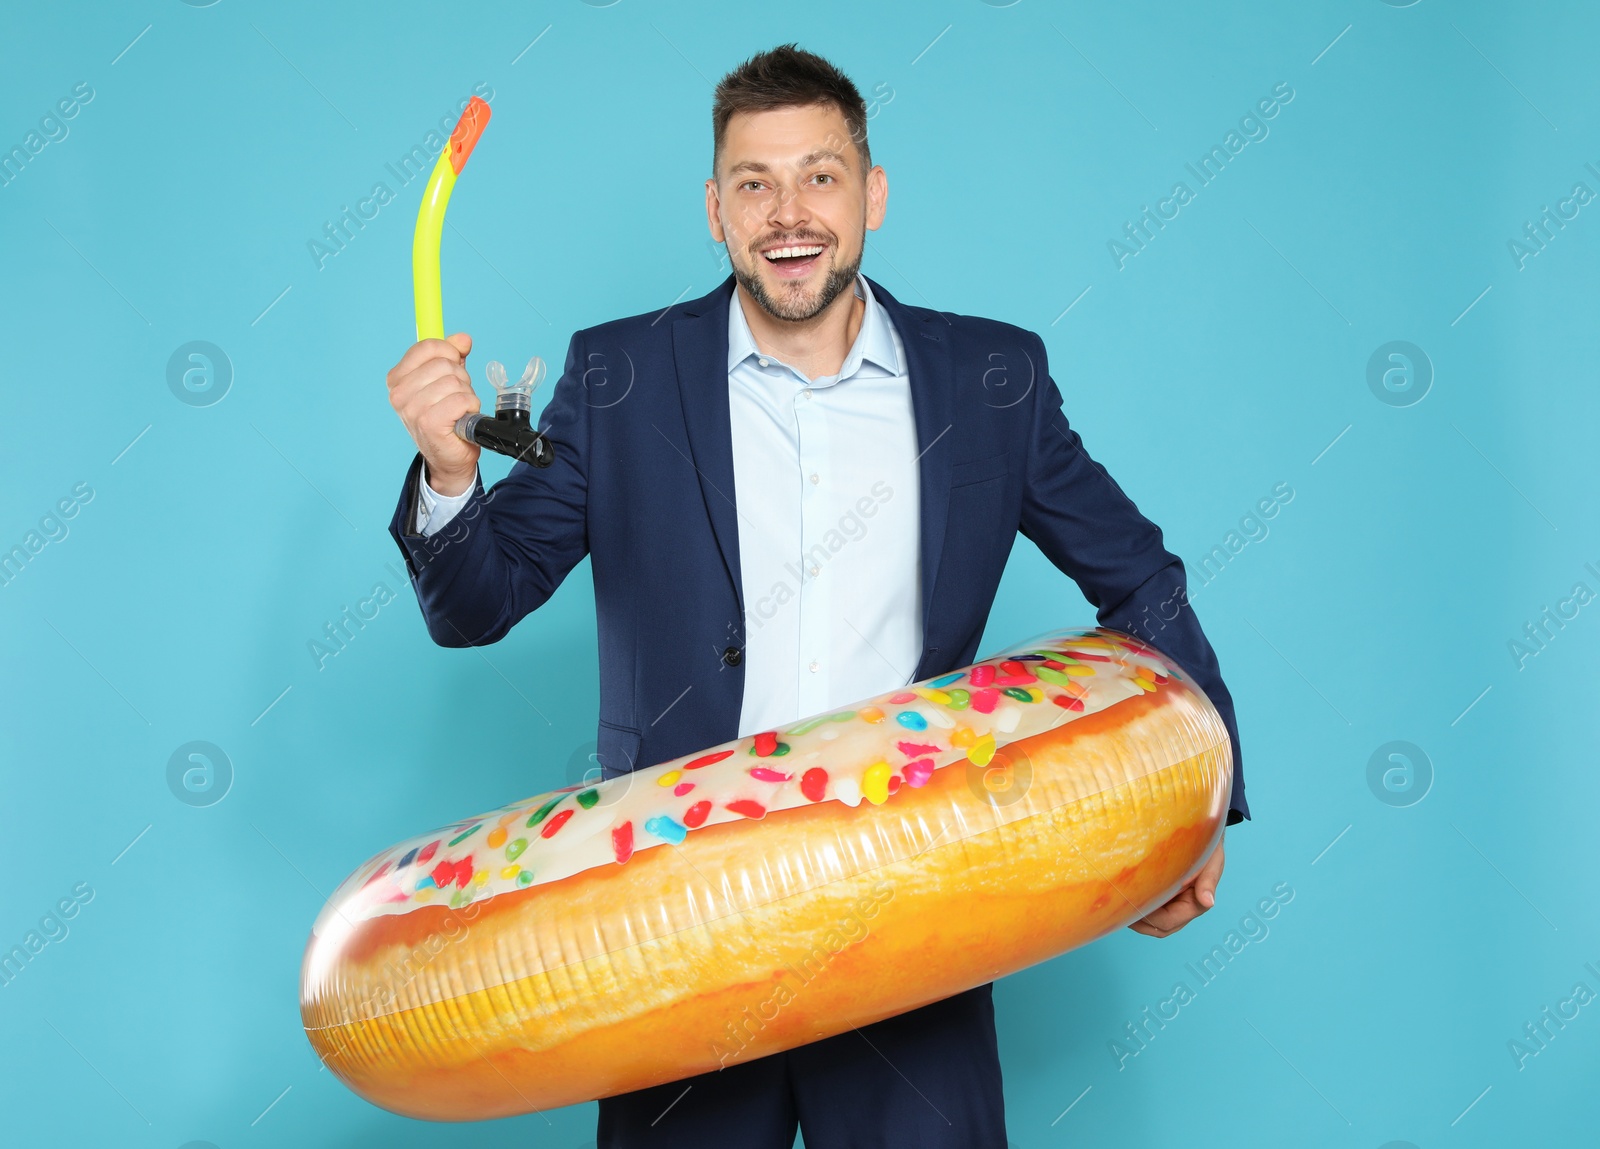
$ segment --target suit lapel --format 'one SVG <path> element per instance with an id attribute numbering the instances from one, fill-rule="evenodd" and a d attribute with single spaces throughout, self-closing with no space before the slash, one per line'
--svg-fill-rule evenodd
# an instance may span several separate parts
<path id="1" fill-rule="evenodd" d="M 683 305 L 684 314 L 673 321 L 673 344 L 678 386 L 688 438 L 689 461 L 696 471 L 702 495 L 742 616 L 744 607 L 740 564 L 728 384 L 728 307 L 735 280 L 731 274 L 714 292 Z"/>
<path id="2" fill-rule="evenodd" d="M 921 601 L 924 660 L 930 627 L 931 609 L 948 521 L 953 448 L 958 434 L 953 425 L 954 400 L 953 369 L 947 337 L 949 324 L 936 311 L 906 308 L 875 281 L 867 278 L 876 299 L 882 304 L 900 337 L 906 353 L 919 453 Z M 921 664 L 913 678 L 926 677 Z"/>

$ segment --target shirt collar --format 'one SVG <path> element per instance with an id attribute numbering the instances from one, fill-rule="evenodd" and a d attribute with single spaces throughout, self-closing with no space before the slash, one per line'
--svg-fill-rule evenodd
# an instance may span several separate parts
<path id="1" fill-rule="evenodd" d="M 865 360 L 897 376 L 903 373 L 886 312 L 874 296 L 866 278 L 858 272 L 855 283 L 855 295 L 866 303 L 858 334 L 837 376 L 820 378 L 808 384 L 814 387 L 826 386 L 854 375 Z M 732 371 L 748 358 L 763 357 L 755 342 L 739 300 L 739 294 L 736 289 L 731 295 L 729 307 L 728 370 Z M 784 362 L 768 354 L 769 363 L 780 364 Z"/>

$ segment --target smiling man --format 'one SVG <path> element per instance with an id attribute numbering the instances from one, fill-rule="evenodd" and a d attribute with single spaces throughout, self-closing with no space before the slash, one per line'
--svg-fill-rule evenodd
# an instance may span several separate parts
<path id="1" fill-rule="evenodd" d="M 1229 823 L 1248 817 L 1232 701 L 1187 597 L 1184 566 L 1068 426 L 1039 336 L 1012 325 L 906 305 L 859 271 L 867 234 L 884 222 L 888 177 L 869 157 L 865 105 L 854 83 L 825 60 L 788 44 L 745 61 L 718 84 L 713 105 L 713 174 L 705 185 L 709 232 L 726 247 L 734 273 L 705 297 L 579 331 L 539 425 L 556 445 L 556 461 L 544 471 L 519 464 L 487 493 L 477 473 L 478 449 L 453 436 L 456 419 L 480 408 L 465 365 L 472 341 L 464 334 L 414 344 L 388 374 L 390 400 L 418 447 L 391 529 L 406 557 L 431 637 L 447 647 L 493 643 L 542 605 L 584 555 L 591 556 L 600 649 L 598 757 L 608 778 L 829 709 L 973 662 L 1012 543 L 1021 532 L 1084 591 L 1102 624 L 1147 638 L 1186 669 L 1218 708 L 1231 733 L 1236 767 Z M 600 1147 L 787 1149 L 800 1129 L 809 1149 L 885 1146 L 947 1149 L 1005 1149 L 1004 1107 L 990 984 L 801 1048 L 600 1102 Z M 1220 843 L 1194 881 L 1132 928 L 1165 937 L 1211 907 L 1224 859 Z M 725 1043 L 721 1033 L 683 1033 L 683 1042 Z"/>

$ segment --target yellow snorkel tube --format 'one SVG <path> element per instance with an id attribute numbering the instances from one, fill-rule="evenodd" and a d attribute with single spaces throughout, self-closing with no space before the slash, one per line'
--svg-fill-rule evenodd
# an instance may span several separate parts
<path id="1" fill-rule="evenodd" d="M 417 340 L 445 338 L 442 305 L 440 251 L 445 215 L 453 188 L 491 117 L 489 104 L 473 95 L 442 152 L 425 187 L 413 239 L 413 274 Z M 462 439 L 537 467 L 548 467 L 555 457 L 552 443 L 531 425 L 530 395 L 544 376 L 544 363 L 535 356 L 517 385 L 508 385 L 504 369 L 499 363 L 489 363 L 487 372 L 497 391 L 496 415 L 470 414 L 459 420 L 454 431 Z"/>

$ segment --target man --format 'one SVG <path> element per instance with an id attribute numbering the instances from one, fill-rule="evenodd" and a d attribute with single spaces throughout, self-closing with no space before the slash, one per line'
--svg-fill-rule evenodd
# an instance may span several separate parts
<path id="1" fill-rule="evenodd" d="M 556 461 L 545 471 L 519 464 L 486 495 L 477 474 L 477 449 L 451 434 L 457 418 L 480 408 L 465 367 L 469 336 L 416 343 L 387 375 L 391 401 L 419 448 L 391 528 L 410 566 L 430 635 L 447 647 L 491 643 L 546 600 L 585 554 L 591 554 L 600 647 L 599 758 L 608 778 L 971 663 L 1015 535 L 1022 532 L 1083 589 L 1104 625 L 1144 636 L 1187 670 L 1222 713 L 1234 742 L 1235 774 L 1230 824 L 1247 816 L 1232 701 L 1186 596 L 1184 566 L 1070 430 L 1038 336 L 1010 325 L 904 305 L 859 272 L 866 232 L 882 225 L 888 196 L 885 170 L 870 163 L 864 102 L 852 82 L 823 59 L 789 45 L 753 57 L 724 78 L 715 92 L 713 174 L 706 182 L 707 224 L 733 265 L 732 276 L 706 297 L 577 332 L 540 424 L 555 444 Z M 810 1149 L 868 1145 L 1000 1149 L 1007 1143 L 989 984 L 947 1000 L 792 1051 L 600 1102 L 600 1146 L 768 1149 L 791 1146 L 798 1125 Z M 1210 907 L 1224 860 L 1220 843 L 1192 884 L 1132 928 L 1164 937 Z"/>

